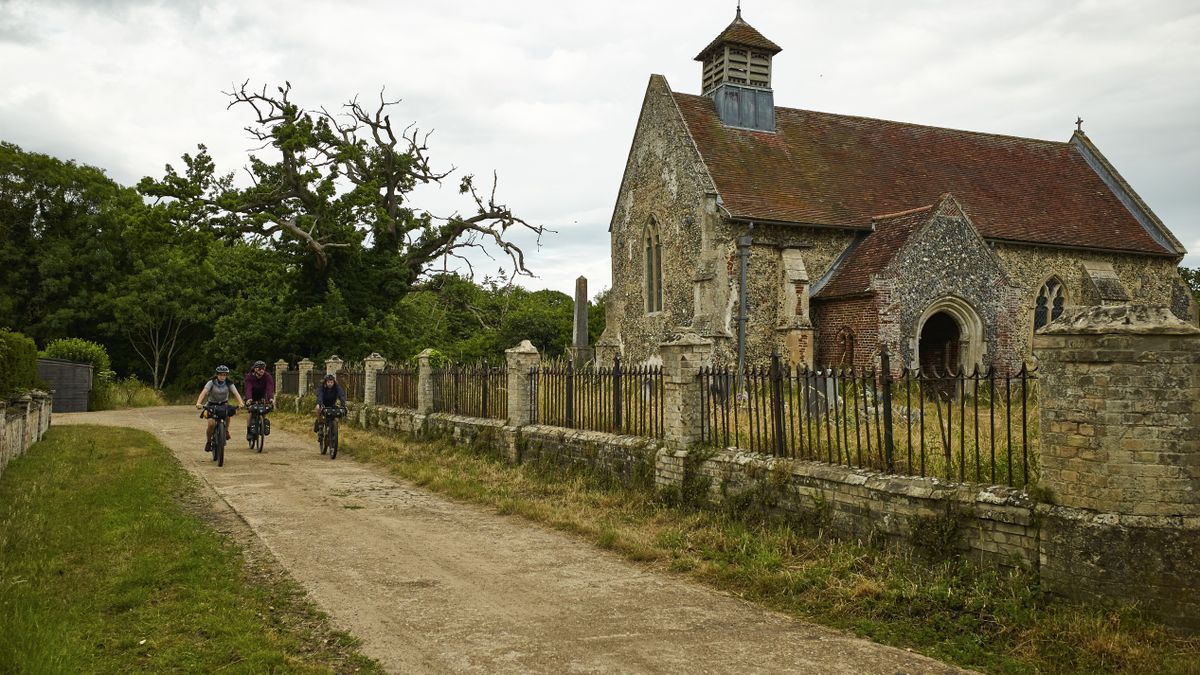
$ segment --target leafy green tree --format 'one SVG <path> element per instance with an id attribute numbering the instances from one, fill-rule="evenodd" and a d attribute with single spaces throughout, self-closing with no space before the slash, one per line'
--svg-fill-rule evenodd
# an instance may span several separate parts
<path id="1" fill-rule="evenodd" d="M 101 341 L 107 337 L 103 330 L 106 288 L 124 275 L 129 263 L 130 246 L 120 239 L 124 224 L 143 215 L 145 207 L 139 194 L 108 179 L 100 169 L 62 161 L 43 154 L 25 152 L 13 144 L 0 142 L 0 283 L 6 292 L 0 294 L 0 325 L 18 328 L 41 344 L 56 337 L 76 336 Z"/>
<path id="2" fill-rule="evenodd" d="M 1193 268 L 1179 267 L 1178 270 L 1180 275 L 1190 288 L 1198 303 L 1200 303 L 1200 268 Z"/>
<path id="3" fill-rule="evenodd" d="M 412 126 L 400 130 L 393 126 L 389 111 L 398 102 L 380 98 L 377 106 L 367 107 L 354 98 L 336 115 L 324 109 L 308 110 L 292 101 L 289 83 L 273 91 L 248 89 L 247 83 L 229 94 L 230 106 L 251 111 L 254 119 L 246 130 L 262 143 L 263 155 L 251 154 L 247 168 L 252 183 L 246 188 L 236 185 L 232 174 L 220 175 L 203 145 L 195 155 L 184 155 L 182 173 L 169 166 L 161 179 L 145 178 L 138 186 L 145 195 L 167 200 L 178 223 L 213 229 L 228 241 L 247 239 L 281 251 L 304 273 L 296 280 L 304 301 L 315 304 L 328 292 L 328 279 L 338 280 L 352 320 L 379 313 L 411 290 L 436 261 L 454 257 L 470 265 L 464 255 L 470 249 L 497 250 L 511 259 L 515 273 L 528 274 L 522 250 L 510 240 L 511 229 L 528 230 L 540 237 L 544 228 L 527 223 L 496 199 L 495 181 L 487 194 L 477 191 L 473 175 L 463 176 L 457 183 L 470 208 L 440 219 L 409 202 L 410 193 L 417 185 L 444 182 L 452 173 L 433 168 L 428 153 L 427 136 Z"/>

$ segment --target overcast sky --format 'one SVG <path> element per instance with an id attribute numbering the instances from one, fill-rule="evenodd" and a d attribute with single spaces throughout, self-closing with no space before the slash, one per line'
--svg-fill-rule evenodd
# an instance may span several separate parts
<path id="1" fill-rule="evenodd" d="M 0 0 L 0 137 L 24 148 L 105 168 L 115 180 L 131 185 L 205 142 L 223 172 L 241 169 L 251 143 L 241 128 L 250 121 L 244 109 L 227 110 L 223 92 L 248 78 L 253 86 L 291 81 L 294 100 L 308 107 L 335 107 L 357 94 L 370 101 L 385 87 L 388 96 L 404 99 L 392 117 L 434 132 L 430 142 L 434 164 L 500 179 L 499 196 L 524 218 L 555 230 L 527 260 L 539 278 L 520 283 L 571 292 L 576 275 L 587 275 L 593 294 L 610 283 L 607 228 L 649 74 L 663 73 L 676 91 L 699 93 L 700 65 L 691 59 L 734 18 L 734 0 L 566 2 L 466 0 L 452 2 L 46 1 Z M 1065 142 L 1080 115 L 1092 140 L 1191 252 L 1183 264 L 1200 268 L 1200 3 L 1196 0 L 987 0 L 826 1 L 745 0 L 743 18 L 784 49 L 774 60 L 773 83 L 777 105 Z M 418 204 L 440 213 L 466 207 L 450 184 L 421 195 Z"/>

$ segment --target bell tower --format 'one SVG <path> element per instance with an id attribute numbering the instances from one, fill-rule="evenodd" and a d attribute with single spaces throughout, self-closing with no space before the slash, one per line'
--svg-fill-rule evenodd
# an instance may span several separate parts
<path id="1" fill-rule="evenodd" d="M 774 55 L 783 50 L 765 37 L 741 18 L 740 3 L 735 18 L 723 32 L 694 58 L 702 64 L 702 94 L 714 99 L 720 119 L 724 125 L 764 131 L 775 131 L 773 95 L 771 87 L 771 62 Z"/>

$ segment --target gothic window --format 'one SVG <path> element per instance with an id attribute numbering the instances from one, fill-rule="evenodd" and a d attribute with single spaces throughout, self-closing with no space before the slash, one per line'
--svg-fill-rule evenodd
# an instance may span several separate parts
<path id="1" fill-rule="evenodd" d="M 1062 314 L 1065 303 L 1065 296 L 1062 284 L 1056 277 L 1051 277 L 1041 288 L 1036 301 L 1034 316 L 1034 330 L 1039 329 L 1056 319 Z"/>
<path id="2" fill-rule="evenodd" d="M 839 367 L 844 367 L 853 366 L 855 349 L 855 335 L 853 330 L 847 326 L 843 326 L 838 332 L 835 343 L 833 357 L 834 355 L 832 366 Z"/>
<path id="3" fill-rule="evenodd" d="M 662 246 L 656 221 L 652 219 L 646 229 L 644 241 L 645 289 L 646 309 L 647 313 L 658 312 L 663 310 L 662 265 Z"/>

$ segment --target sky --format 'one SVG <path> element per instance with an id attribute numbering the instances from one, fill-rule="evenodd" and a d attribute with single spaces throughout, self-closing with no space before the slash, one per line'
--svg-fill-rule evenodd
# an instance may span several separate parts
<path id="1" fill-rule="evenodd" d="M 587 276 L 592 296 L 610 283 L 608 226 L 649 75 L 664 74 L 675 91 L 700 94 L 700 65 L 692 58 L 734 19 L 735 0 L 559 2 L 490 0 L 354 2 L 151 1 L 127 0 L 56 1 L 0 0 L 0 138 L 34 151 L 101 167 L 115 180 L 131 185 L 205 143 L 222 172 L 240 171 L 253 144 L 243 129 L 251 121 L 245 108 L 226 109 L 228 92 L 247 79 L 253 88 L 291 82 L 293 100 L 309 108 L 335 108 L 350 99 L 399 98 L 392 120 L 430 132 L 433 166 L 500 180 L 496 195 L 519 216 L 556 232 L 523 244 L 536 278 L 518 280 L 523 286 L 573 292 L 576 276 Z M 1066 142 L 1080 116 L 1086 134 L 1190 251 L 1182 264 L 1200 268 L 1200 0 L 914 0 L 886 3 L 869 0 L 745 0 L 742 18 L 783 48 L 772 67 L 775 105 Z M 441 215 L 469 209 L 452 180 L 414 195 L 416 205 Z M 482 260 L 477 275 L 495 270 Z"/>

